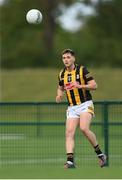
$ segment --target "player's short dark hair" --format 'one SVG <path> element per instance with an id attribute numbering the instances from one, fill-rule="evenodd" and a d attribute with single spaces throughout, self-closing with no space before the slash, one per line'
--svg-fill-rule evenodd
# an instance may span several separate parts
<path id="1" fill-rule="evenodd" d="M 65 53 L 69 53 L 73 56 L 75 56 L 75 52 L 71 49 L 65 49 L 62 51 L 62 55 L 67 54 Z"/>

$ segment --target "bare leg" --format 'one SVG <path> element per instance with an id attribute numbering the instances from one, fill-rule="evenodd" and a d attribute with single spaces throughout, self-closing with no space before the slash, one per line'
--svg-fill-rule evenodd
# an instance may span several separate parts
<path id="1" fill-rule="evenodd" d="M 106 155 L 102 153 L 102 152 L 99 147 L 96 137 L 96 136 L 90 129 L 90 125 L 92 117 L 92 115 L 90 113 L 86 112 L 87 113 L 82 113 L 80 117 L 80 129 L 81 129 L 83 133 L 89 141 L 94 148 L 97 155 L 99 159 L 99 163 L 101 167 L 104 167 L 106 164 Z"/>
<path id="2" fill-rule="evenodd" d="M 94 148 L 98 143 L 96 137 L 96 136 L 90 129 L 90 125 L 92 117 L 92 115 L 90 113 L 86 112 L 85 112 L 81 114 L 80 117 L 80 129 L 81 129 L 83 133 L 89 141 Z"/>
<path id="3" fill-rule="evenodd" d="M 74 151 L 74 147 L 75 145 L 74 140 L 75 132 L 79 122 L 79 119 L 77 118 L 69 118 L 71 119 L 67 119 L 66 124 L 66 147 L 67 157 L 67 161 L 64 165 L 64 167 L 65 169 L 70 168 L 75 168 L 74 161 L 74 155 L 73 157 L 74 153 L 73 155 Z"/>
<path id="4" fill-rule="evenodd" d="M 74 118 L 70 119 L 67 119 L 66 124 L 66 152 L 69 153 L 73 153 L 74 151 L 74 138 L 75 132 L 79 122 L 79 119 L 77 118 L 72 119 Z"/>

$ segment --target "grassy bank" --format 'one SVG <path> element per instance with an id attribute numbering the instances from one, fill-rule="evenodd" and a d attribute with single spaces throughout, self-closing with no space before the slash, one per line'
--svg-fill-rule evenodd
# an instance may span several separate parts
<path id="1" fill-rule="evenodd" d="M 58 74 L 59 70 L 57 69 L 26 69 L 22 70 L 2 70 L 0 74 L 1 78 L 1 96 L 0 101 L 55 101 L 56 90 L 58 83 Z M 92 93 L 94 98 L 94 100 L 120 100 L 121 96 L 122 87 L 121 84 L 122 70 L 120 69 L 115 69 L 102 68 L 98 69 L 89 69 L 92 73 L 98 84 L 98 90 Z"/>

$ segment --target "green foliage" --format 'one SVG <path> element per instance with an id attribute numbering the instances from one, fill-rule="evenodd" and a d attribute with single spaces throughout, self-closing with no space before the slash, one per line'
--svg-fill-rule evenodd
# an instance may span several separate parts
<path id="1" fill-rule="evenodd" d="M 39 54 L 44 51 L 43 50 L 43 46 L 40 40 L 42 36 L 42 29 L 40 25 L 40 27 L 34 26 L 27 24 L 26 20 L 25 19 L 26 14 L 29 8 L 25 2 L 23 6 L 22 0 L 18 2 L 19 1 L 12 0 L 14 1 L 10 1 L 9 5 L 7 5 L 3 6 L 2 11 L 2 52 L 3 56 L 2 67 L 15 68 L 30 66 L 35 66 L 39 64 L 40 64 L 40 59 Z M 44 60 L 41 60 L 41 63 L 44 64 Z M 30 5 L 31 7 L 31 2 Z"/>
<path id="2" fill-rule="evenodd" d="M 77 55 L 78 62 L 86 65 L 93 66 L 111 66 L 122 67 L 122 53 L 121 49 L 122 45 L 122 25 L 121 21 L 122 17 L 122 10 L 121 12 L 122 0 L 104 1 L 98 1 L 98 4 L 94 7 L 96 12 L 95 16 L 85 17 L 79 17 L 85 24 L 79 31 L 75 33 L 71 33 L 67 32 L 61 28 L 56 22 L 57 15 L 61 13 L 59 9 L 60 3 L 64 3 L 67 7 L 73 3 L 76 3 L 72 0 L 68 1 L 64 0 L 45 0 L 37 0 L 35 1 L 31 0 L 27 1 L 23 0 L 8 0 L 4 5 L 0 7 L 1 17 L 1 30 L 0 34 L 1 42 L 2 61 L 1 64 L 2 68 L 14 68 L 37 67 L 49 66 L 56 67 L 61 67 L 61 61 L 57 64 L 57 59 L 61 58 L 60 55 L 61 51 L 65 48 L 71 48 L 75 50 Z M 33 8 L 37 8 L 42 12 L 43 16 L 43 20 L 41 24 L 37 26 L 31 25 L 26 22 L 25 17 L 28 10 Z M 83 3 L 92 5 L 91 1 L 86 1 L 84 0 Z"/>
<path id="3" fill-rule="evenodd" d="M 122 33 L 121 35 L 122 27 L 121 21 L 122 17 L 121 7 L 122 5 L 122 1 L 114 0 L 116 1 L 108 1 L 102 2 L 101 0 L 96 7 L 96 11 L 97 15 L 89 19 L 86 28 L 85 28 L 81 31 L 81 35 L 83 32 L 83 45 L 84 47 L 84 42 L 86 42 L 86 50 L 88 50 L 88 55 L 90 49 L 90 58 L 93 63 L 99 66 L 102 65 L 107 66 L 105 65 L 112 66 L 122 66 L 122 60 L 121 62 L 122 56 L 121 48 L 122 44 Z M 86 51 L 85 57 L 87 57 L 87 53 Z M 84 49 L 83 52 L 85 52 Z"/>

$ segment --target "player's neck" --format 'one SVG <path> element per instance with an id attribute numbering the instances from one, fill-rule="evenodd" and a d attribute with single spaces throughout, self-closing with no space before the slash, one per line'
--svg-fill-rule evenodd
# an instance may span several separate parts
<path id="1" fill-rule="evenodd" d="M 75 69 L 75 64 L 73 64 L 65 69 L 68 69 L 66 70 L 70 72 L 71 71 Z"/>

